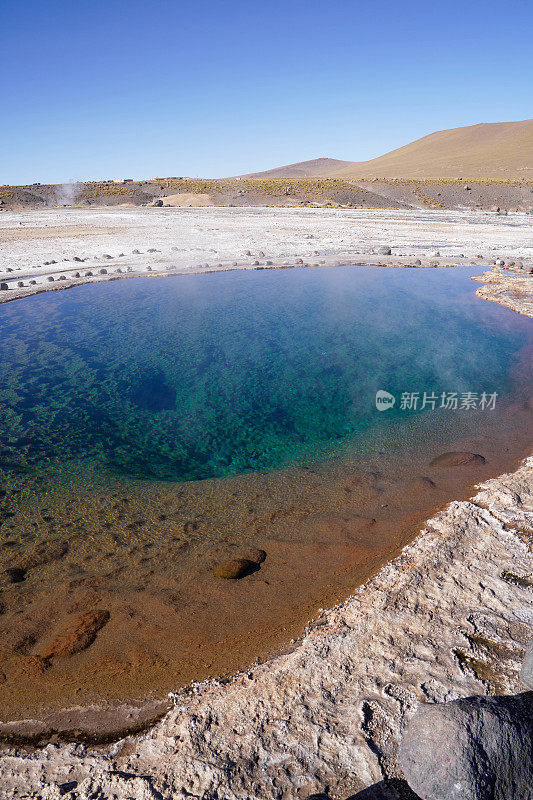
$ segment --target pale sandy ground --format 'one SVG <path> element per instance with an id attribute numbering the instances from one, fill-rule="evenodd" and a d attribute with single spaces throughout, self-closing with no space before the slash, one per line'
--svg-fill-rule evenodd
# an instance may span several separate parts
<path id="1" fill-rule="evenodd" d="M 8 291 L 0 292 L 0 302 L 41 291 L 63 288 L 76 284 L 119 278 L 118 269 L 130 276 L 184 273 L 262 266 L 294 266 L 299 258 L 305 264 L 371 263 L 412 265 L 419 259 L 423 265 L 488 264 L 496 258 L 533 265 L 533 223 L 531 215 L 516 213 L 503 216 L 488 212 L 456 211 L 409 211 L 270 208 L 155 208 L 58 209 L 4 214 L 0 216 L 0 281 L 8 284 Z M 380 246 L 391 246 L 392 256 L 382 256 L 376 252 Z M 74 272 L 80 272 L 80 279 L 71 279 Z M 107 275 L 98 275 L 99 269 L 107 269 Z M 20 290 L 16 285 L 20 280 L 25 284 Z M 36 281 L 35 287 L 28 286 L 31 279 Z M 86 277 L 88 270 L 97 274 Z M 87 260 L 76 263 L 75 257 Z M 54 276 L 53 284 L 46 279 Z"/>
<path id="2" fill-rule="evenodd" d="M 483 693 L 525 691 L 518 674 L 526 642 L 532 635 L 531 543 L 533 539 L 533 461 L 530 457 L 516 473 L 488 481 L 471 501 L 453 502 L 429 522 L 416 540 L 341 606 L 326 612 L 288 653 L 235 677 L 229 684 L 205 683 L 175 698 L 175 708 L 148 733 L 96 750 L 78 745 L 53 744 L 32 753 L 13 748 L 0 756 L 0 797 L 48 800 L 66 796 L 76 800 L 155 800 L 193 797 L 209 800 L 293 799 L 322 790 L 341 800 L 361 791 L 357 800 L 399 797 L 393 785 L 380 782 L 401 776 L 396 758 L 399 739 L 408 719 L 419 704 Z M 531 259 L 531 226 L 518 218 L 454 213 L 364 212 L 359 219 L 336 212 L 285 211 L 197 209 L 177 212 L 168 223 L 166 245 L 177 239 L 176 226 L 187 217 L 190 226 L 209 228 L 214 251 L 229 253 L 231 236 L 251 251 L 261 249 L 274 260 L 274 243 L 292 258 L 299 252 L 306 259 L 304 235 L 320 235 L 317 249 L 328 241 L 335 252 L 387 243 L 405 253 L 438 247 L 442 254 L 454 248 L 468 255 L 476 250 L 487 254 L 493 246 L 501 258 Z M 479 288 L 497 301 L 530 316 L 533 276 L 498 270 L 487 275 L 488 286 Z M 145 245 L 140 247 L 140 226 L 127 230 L 140 250 L 150 244 L 163 246 L 161 229 L 144 230 Z M 115 234 L 97 243 L 102 252 L 111 252 Z M 228 212 L 233 215 L 234 231 L 220 221 Z M 379 784 L 370 794 L 363 789 Z M 181 247 L 187 237 L 183 226 Z"/>

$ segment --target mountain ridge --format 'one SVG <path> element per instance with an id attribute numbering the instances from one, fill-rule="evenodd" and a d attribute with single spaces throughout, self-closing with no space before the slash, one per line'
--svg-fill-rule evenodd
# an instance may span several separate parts
<path id="1" fill-rule="evenodd" d="M 365 161 L 345 161 L 324 157 L 277 167 L 273 169 L 239 176 L 245 178 L 330 177 L 429 178 L 465 178 L 491 180 L 533 179 L 533 119 L 519 121 L 492 123 L 478 123 L 474 125 L 433 132 L 373 159 Z"/>

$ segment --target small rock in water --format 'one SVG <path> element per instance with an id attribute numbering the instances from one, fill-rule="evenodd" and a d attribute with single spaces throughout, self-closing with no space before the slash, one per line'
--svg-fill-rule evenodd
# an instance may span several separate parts
<path id="1" fill-rule="evenodd" d="M 435 458 L 430 462 L 430 466 L 439 468 L 454 467 L 472 464 L 480 464 L 485 463 L 486 459 L 481 455 L 468 452 L 451 452 L 442 454 Z"/>
<path id="2" fill-rule="evenodd" d="M 435 482 L 426 476 L 418 476 L 409 482 L 408 488 L 414 491 L 419 492 L 417 491 L 426 492 L 433 491 L 436 487 Z"/>
<path id="3" fill-rule="evenodd" d="M 260 564 L 264 562 L 267 556 L 267 554 L 265 550 L 258 548 L 248 548 L 242 551 L 239 551 L 239 558 L 242 558 L 248 560 L 257 564 Z"/>
<path id="4" fill-rule="evenodd" d="M 528 686 L 533 689 L 533 638 L 529 643 L 527 647 L 525 656 L 520 675 L 522 681 Z"/>
<path id="5" fill-rule="evenodd" d="M 514 696 L 484 697 L 475 696 L 445 703 L 424 704 L 419 707 L 409 724 L 399 750 L 399 762 L 411 789 L 423 800 L 526 800 L 532 797 L 533 753 L 532 719 L 533 715 L 533 693 L 527 692 Z"/>
<path id="6" fill-rule="evenodd" d="M 227 579 L 238 579 L 247 575 L 256 570 L 258 566 L 258 562 L 243 558 L 236 558 L 227 561 L 214 568 L 213 572 L 215 577 Z"/>
<path id="7" fill-rule="evenodd" d="M 46 660 L 56 657 L 69 657 L 89 647 L 94 641 L 98 633 L 105 624 L 109 621 L 110 613 L 106 609 L 82 614 L 78 616 L 71 626 L 65 630 L 65 632 L 55 638 L 47 648 L 41 653 L 41 657 Z"/>
<path id="8" fill-rule="evenodd" d="M 25 578 L 26 571 L 22 568 L 15 567 L 13 568 L 9 568 L 4 571 L 1 576 L 3 583 L 9 584 L 22 582 Z"/>

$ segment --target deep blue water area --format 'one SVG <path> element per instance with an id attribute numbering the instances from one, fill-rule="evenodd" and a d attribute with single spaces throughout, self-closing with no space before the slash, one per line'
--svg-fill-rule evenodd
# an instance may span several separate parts
<path id="1" fill-rule="evenodd" d="M 135 478 L 179 481 L 218 477 L 276 468 L 326 457 L 348 443 L 353 450 L 367 446 L 374 432 L 410 420 L 437 424 L 443 394 L 473 392 L 479 405 L 482 394 L 498 393 L 498 403 L 516 391 L 515 369 L 521 350 L 533 334 L 531 320 L 476 297 L 472 268 L 438 269 L 401 269 L 340 267 L 238 272 L 117 281 L 40 295 L 0 306 L 0 469 L 6 474 L 29 475 L 81 461 L 99 472 Z M 376 410 L 375 395 L 381 388 L 396 396 L 395 406 L 385 411 Z M 402 407 L 402 393 L 418 394 L 417 407 Z M 453 412 L 447 411 L 447 424 L 453 428 Z M 424 391 L 430 399 L 422 410 Z"/>

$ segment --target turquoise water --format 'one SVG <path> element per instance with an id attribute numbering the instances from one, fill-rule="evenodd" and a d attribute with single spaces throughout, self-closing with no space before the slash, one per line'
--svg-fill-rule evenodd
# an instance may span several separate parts
<path id="1" fill-rule="evenodd" d="M 356 448 L 370 442 L 373 432 L 407 419 L 421 419 L 434 412 L 400 408 L 401 392 L 450 392 L 498 393 L 499 401 L 516 390 L 512 372 L 520 350 L 532 336 L 532 321 L 476 297 L 471 268 L 422 270 L 339 267 L 334 269 L 271 270 L 119 281 L 33 297 L 0 307 L 0 470 L 9 475 L 43 474 L 43 470 L 63 469 L 72 461 L 102 472 L 143 479 L 186 480 L 226 476 L 254 470 L 265 470 L 326 456 L 347 442 Z M 393 410 L 376 411 L 375 393 L 382 388 L 398 396 Z M 447 424 L 453 427 L 453 413 L 448 412 Z"/>

